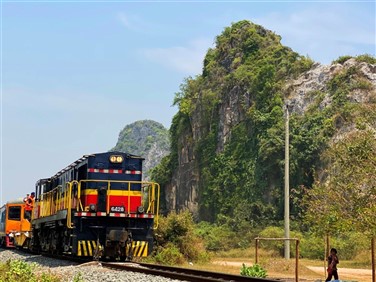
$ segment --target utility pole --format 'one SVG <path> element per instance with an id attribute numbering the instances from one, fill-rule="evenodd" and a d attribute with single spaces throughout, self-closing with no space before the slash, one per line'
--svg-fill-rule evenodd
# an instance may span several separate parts
<path id="1" fill-rule="evenodd" d="M 285 232 L 284 234 L 285 238 L 290 238 L 290 227 L 289 218 L 290 214 L 289 209 L 289 115 L 288 104 L 286 104 L 285 107 L 285 164 L 284 187 L 284 224 Z M 290 259 L 290 242 L 289 240 L 285 240 L 284 258 L 286 259 Z"/>

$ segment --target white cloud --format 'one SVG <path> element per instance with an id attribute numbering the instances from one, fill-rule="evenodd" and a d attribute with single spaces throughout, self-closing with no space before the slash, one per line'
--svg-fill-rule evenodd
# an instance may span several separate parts
<path id="1" fill-rule="evenodd" d="M 212 40 L 204 39 L 196 39 L 188 42 L 186 46 L 176 46 L 164 48 L 156 48 L 144 49 L 140 52 L 149 60 L 178 71 L 185 74 L 192 75 L 196 75 L 202 73 L 202 66 L 203 60 L 207 51 L 212 45 Z"/>

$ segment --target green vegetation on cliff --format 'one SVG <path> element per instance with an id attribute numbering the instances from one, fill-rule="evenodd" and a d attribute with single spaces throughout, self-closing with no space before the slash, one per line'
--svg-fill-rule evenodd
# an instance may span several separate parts
<path id="1" fill-rule="evenodd" d="M 310 59 L 300 55 L 280 43 L 280 37 L 258 25 L 245 21 L 241 21 L 225 29 L 223 33 L 216 38 L 216 47 L 208 50 L 204 63 L 202 75 L 186 79 L 173 103 L 180 108 L 173 120 L 170 131 L 171 137 L 171 153 L 154 172 L 153 177 L 163 185 L 171 184 L 171 178 L 178 169 L 181 150 L 189 145 L 193 151 L 195 167 L 199 180 L 198 198 L 199 208 L 198 218 L 228 225 L 234 230 L 240 230 L 246 225 L 257 226 L 277 223 L 283 219 L 284 124 L 284 107 L 289 94 L 287 83 L 311 68 L 314 64 Z M 372 91 L 373 85 L 362 76 L 357 64 L 339 70 L 329 80 L 324 89 L 309 92 L 312 102 L 304 113 L 292 112 L 290 122 L 291 161 L 290 168 L 290 182 L 292 190 L 292 219 L 300 219 L 307 207 L 300 203 L 306 190 L 302 187 L 312 188 L 317 178 L 318 169 L 324 168 L 328 163 L 323 162 L 320 156 L 330 145 L 329 141 L 344 128 L 356 124 L 357 130 L 363 131 L 370 127 L 375 128 L 375 101 L 368 104 L 358 103 L 349 98 L 353 92 Z M 357 63 L 372 61 L 372 57 L 364 55 L 356 58 Z M 338 63 L 342 64 L 347 60 L 339 59 Z"/>

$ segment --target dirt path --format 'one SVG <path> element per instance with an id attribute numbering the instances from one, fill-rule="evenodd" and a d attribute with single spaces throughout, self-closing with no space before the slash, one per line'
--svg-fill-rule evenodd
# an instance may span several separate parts
<path id="1" fill-rule="evenodd" d="M 367 269 L 362 269 L 342 268 L 338 268 L 339 277 L 341 280 L 345 280 L 366 281 L 372 281 L 372 271 Z M 305 266 L 309 269 L 323 276 L 325 271 L 323 267 L 309 266 Z"/>
<path id="2" fill-rule="evenodd" d="M 363 269 L 343 268 L 338 268 L 339 277 L 341 280 L 350 281 L 364 282 L 368 282 L 372 281 L 372 273 L 371 269 Z M 303 266 L 311 271 L 316 274 L 315 278 L 308 274 L 308 279 L 314 279 L 314 281 L 320 281 L 320 278 L 323 282 L 325 280 L 324 276 L 326 275 L 324 267 L 320 266 Z M 243 262 L 229 261 L 212 261 L 213 264 L 221 265 L 225 267 L 241 267 Z M 303 274 L 301 279 L 305 278 Z M 272 273 L 275 275 L 277 274 L 274 272 Z M 251 264 L 247 264 L 248 266 Z"/>

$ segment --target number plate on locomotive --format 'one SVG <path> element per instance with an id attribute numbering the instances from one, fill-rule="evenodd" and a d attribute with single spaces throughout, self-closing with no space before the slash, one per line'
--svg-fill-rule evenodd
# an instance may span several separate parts
<path id="1" fill-rule="evenodd" d="M 125 212 L 125 210 L 124 206 L 111 206 L 110 209 L 111 212 Z"/>

